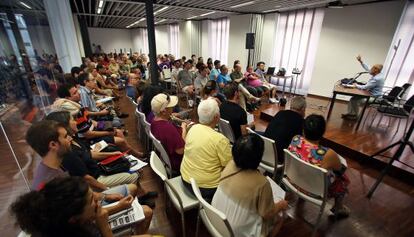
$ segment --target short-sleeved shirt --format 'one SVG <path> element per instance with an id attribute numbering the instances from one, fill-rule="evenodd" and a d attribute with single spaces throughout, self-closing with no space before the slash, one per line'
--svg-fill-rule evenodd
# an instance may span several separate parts
<path id="1" fill-rule="evenodd" d="M 184 148 L 185 142 L 182 138 L 182 130 L 170 122 L 165 120 L 154 120 L 151 124 L 151 133 L 160 141 L 167 153 L 170 159 L 171 165 L 173 170 L 179 171 L 183 155 L 177 154 L 176 151 L 177 149 Z"/>
<path id="2" fill-rule="evenodd" d="M 258 87 L 263 85 L 262 81 L 259 80 L 261 79 L 253 79 L 253 77 L 251 73 L 247 72 L 243 75 L 247 78 L 247 81 L 248 85 L 254 87 Z"/>
<path id="3" fill-rule="evenodd" d="M 268 126 L 265 131 L 265 136 L 275 141 L 277 149 L 279 159 L 283 159 L 284 155 L 283 149 L 287 149 L 292 139 L 296 135 L 301 135 L 303 130 L 304 118 L 298 113 L 294 111 L 290 110 L 282 110 L 277 113 L 271 120 Z"/>
<path id="4" fill-rule="evenodd" d="M 235 72 L 235 71 L 231 73 L 230 76 L 231 79 L 234 80 L 238 79 L 243 78 L 243 73 L 241 72 Z"/>
<path id="5" fill-rule="evenodd" d="M 215 68 L 211 70 L 210 75 L 210 80 L 216 80 L 216 78 L 214 78 L 220 74 L 220 70 Z"/>
<path id="6" fill-rule="evenodd" d="M 193 84 L 192 78 L 193 80 L 193 75 L 190 71 L 186 70 L 181 70 L 178 74 L 177 78 L 181 83 L 183 87 L 188 86 Z"/>
<path id="7" fill-rule="evenodd" d="M 265 80 L 265 75 L 264 71 L 260 70 L 262 69 L 257 69 L 255 72 L 259 77 L 260 80 Z"/>
<path id="8" fill-rule="evenodd" d="M 217 80 L 217 84 L 225 83 L 223 84 L 226 85 L 231 82 L 231 80 L 228 74 L 224 75 L 220 73 L 218 76 Z"/>
<path id="9" fill-rule="evenodd" d="M 229 101 L 226 101 L 221 104 L 220 109 L 220 117 L 230 122 L 236 141 L 241 135 L 241 125 L 247 125 L 247 115 L 245 110 L 241 108 L 241 106 L 233 102 Z"/>
<path id="10" fill-rule="evenodd" d="M 71 151 L 64 155 L 62 163 L 63 167 L 68 171 L 71 176 L 76 176 L 83 177 L 86 175 L 90 175 L 94 177 L 94 178 L 98 178 L 101 174 L 100 168 L 99 168 L 97 163 L 92 157 L 90 149 L 87 146 L 81 139 L 75 137 L 75 141 L 79 146 L 72 144 L 71 147 Z"/>
<path id="11" fill-rule="evenodd" d="M 216 188 L 219 183 L 221 173 L 223 169 L 232 158 L 230 143 L 227 138 L 210 127 L 200 124 L 198 124 L 191 127 L 186 136 L 184 154 L 180 170 L 183 180 L 190 183 L 190 178 L 194 178 L 201 188 Z"/>
<path id="12" fill-rule="evenodd" d="M 45 184 L 52 180 L 53 179 L 59 177 L 67 177 L 70 175 L 69 174 L 61 169 L 57 169 L 51 168 L 47 166 L 42 162 L 41 161 L 37 167 L 34 178 L 32 184 L 32 190 L 39 190 L 43 188 Z"/>
<path id="13" fill-rule="evenodd" d="M 93 92 L 89 89 L 84 86 L 80 86 L 79 91 L 81 99 L 81 104 L 83 108 L 88 108 L 89 111 L 93 112 L 97 112 L 98 110 L 96 103 L 93 98 Z"/>
<path id="14" fill-rule="evenodd" d="M 271 229 L 271 221 L 265 222 L 262 218 L 274 207 L 274 199 L 269 181 L 257 170 L 240 170 L 232 159 L 222 172 L 220 183 L 212 201 L 213 206 L 224 213 L 228 219 L 231 226 L 236 236 L 246 237 L 255 236 L 259 236 L 263 237 L 268 236 L 268 234 Z"/>
<path id="15" fill-rule="evenodd" d="M 204 77 L 200 74 L 198 74 L 194 82 L 194 86 L 197 92 L 200 92 L 206 84 L 207 83 L 209 79 L 208 77 Z"/>

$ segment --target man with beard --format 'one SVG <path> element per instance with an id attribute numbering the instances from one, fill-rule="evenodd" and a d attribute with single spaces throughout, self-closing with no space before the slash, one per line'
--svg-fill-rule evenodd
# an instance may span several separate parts
<path id="1" fill-rule="evenodd" d="M 63 126 L 54 121 L 42 121 L 32 125 L 29 129 L 26 135 L 26 140 L 31 147 L 42 157 L 42 161 L 39 164 L 36 170 L 32 185 L 32 190 L 40 190 L 47 182 L 56 177 L 66 176 L 69 175 L 61 169 L 61 164 L 64 154 L 70 151 L 72 138 Z"/>

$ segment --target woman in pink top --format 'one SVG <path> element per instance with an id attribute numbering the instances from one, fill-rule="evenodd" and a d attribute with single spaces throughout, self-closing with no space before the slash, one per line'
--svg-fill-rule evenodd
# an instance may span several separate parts
<path id="1" fill-rule="evenodd" d="M 337 217 L 347 217 L 349 214 L 349 209 L 343 205 L 343 199 L 348 190 L 349 180 L 345 173 L 346 167 L 342 165 L 338 156 L 335 151 L 319 144 L 327 125 L 323 116 L 312 114 L 305 119 L 304 130 L 304 136 L 298 135 L 294 137 L 288 149 L 298 157 L 307 162 L 330 171 L 330 180 L 331 182 L 328 188 L 328 196 L 335 198 L 335 205 L 331 210 L 335 215 Z"/>
<path id="2" fill-rule="evenodd" d="M 263 86 L 263 82 L 262 82 L 254 71 L 252 66 L 248 66 L 244 75 L 245 78 L 247 78 L 247 81 L 248 85 L 256 89 L 258 93 L 259 96 L 267 95 L 269 91 L 268 90 L 267 88 Z"/>

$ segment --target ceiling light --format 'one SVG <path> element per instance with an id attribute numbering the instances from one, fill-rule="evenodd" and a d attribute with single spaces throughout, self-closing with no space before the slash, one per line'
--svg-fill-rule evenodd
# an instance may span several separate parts
<path id="1" fill-rule="evenodd" d="M 206 16 L 212 14 L 216 12 L 214 11 L 211 12 L 203 14 L 200 15 L 200 17 Z"/>
<path id="2" fill-rule="evenodd" d="M 98 8 L 97 10 L 97 14 L 101 14 L 102 10 L 102 8 Z"/>
<path id="3" fill-rule="evenodd" d="M 193 16 L 185 19 L 189 20 L 199 17 L 197 16 Z"/>
<path id="4" fill-rule="evenodd" d="M 29 9 L 32 9 L 32 7 L 31 7 L 27 4 L 24 2 L 20 1 L 19 3 Z"/>
<path id="5" fill-rule="evenodd" d="M 267 11 L 262 11 L 262 13 L 274 12 L 278 10 L 280 8 L 275 8 L 277 9 L 265 10 Z"/>
<path id="6" fill-rule="evenodd" d="M 139 23 L 140 22 L 145 20 L 145 18 L 142 18 L 134 22 L 127 26 L 125 27 L 128 28 L 129 28 Z"/>
<path id="7" fill-rule="evenodd" d="M 103 4 L 103 0 L 100 0 L 98 6 L 100 8 L 102 8 Z"/>
<path id="8" fill-rule="evenodd" d="M 251 1 L 247 2 L 235 5 L 230 7 L 231 8 L 237 8 L 245 6 L 251 5 L 255 3 L 255 1 Z"/>
<path id="9" fill-rule="evenodd" d="M 154 16 L 155 15 L 163 11 L 164 11 L 170 7 L 167 6 L 165 7 L 164 7 L 154 12 Z"/>
<path id="10" fill-rule="evenodd" d="M 154 24 L 158 24 L 162 22 L 166 21 L 166 19 L 163 19 L 159 21 Z"/>

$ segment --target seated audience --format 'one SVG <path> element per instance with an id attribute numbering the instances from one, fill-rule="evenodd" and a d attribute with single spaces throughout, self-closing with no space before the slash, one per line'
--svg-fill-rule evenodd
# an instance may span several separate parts
<path id="1" fill-rule="evenodd" d="M 82 106 L 79 104 L 80 100 L 80 95 L 78 90 L 74 85 L 70 84 L 64 84 L 59 87 L 57 91 L 58 97 L 52 105 L 52 109 L 57 110 L 62 110 L 70 112 L 72 115 L 76 115 L 78 113 Z"/>
<path id="2" fill-rule="evenodd" d="M 232 149 L 233 160 L 229 162 L 221 174 L 220 182 L 212 201 L 212 205 L 225 214 L 234 232 L 235 236 L 243 236 L 247 237 L 254 236 L 276 236 L 284 221 L 277 215 L 282 211 L 287 209 L 288 203 L 284 200 L 274 202 L 271 186 L 267 178 L 260 173 L 257 169 L 262 159 L 264 148 L 264 142 L 257 134 L 249 134 L 238 139 Z M 275 219 L 280 219 L 276 225 Z"/>
<path id="3" fill-rule="evenodd" d="M 254 95 L 258 95 L 257 94 L 256 90 L 252 87 L 247 85 L 246 79 L 241 71 L 241 67 L 240 64 L 235 64 L 233 70 L 233 71 L 230 75 L 231 80 L 235 83 L 237 83 L 240 94 L 240 98 L 239 103 L 242 108 L 246 110 L 246 102 L 247 100 L 253 102 L 259 102 L 261 98 L 258 98 Z M 235 63 L 238 61 L 237 59 Z"/>
<path id="4" fill-rule="evenodd" d="M 330 177 L 331 183 L 328 188 L 328 197 L 335 198 L 335 203 L 331 211 L 336 217 L 347 217 L 350 211 L 343 203 L 344 197 L 348 191 L 348 186 L 350 182 L 348 178 L 345 174 L 346 167 L 342 164 L 336 152 L 324 146 L 320 145 L 320 141 L 325 133 L 326 123 L 323 116 L 313 114 L 306 117 L 304 125 L 304 136 L 298 135 L 294 137 L 288 149 L 298 157 L 304 161 L 309 163 L 326 169 L 330 171 Z"/>
<path id="5" fill-rule="evenodd" d="M 163 88 L 159 86 L 149 85 L 151 86 L 146 87 L 144 90 L 142 97 L 142 102 L 141 102 L 139 107 L 138 108 L 141 112 L 145 114 L 146 118 L 146 121 L 151 124 L 154 118 L 155 117 L 151 107 L 151 102 L 154 96 L 158 95 L 159 93 L 163 93 Z"/>
<path id="6" fill-rule="evenodd" d="M 175 96 L 170 96 L 166 94 L 161 93 L 156 96 L 152 99 L 151 104 L 152 110 L 155 116 L 151 124 L 151 132 L 161 143 L 168 154 L 173 171 L 179 173 L 181 163 L 184 152 L 185 139 L 187 132 L 187 123 L 182 121 L 181 127 L 178 127 L 170 121 L 171 116 L 173 112 L 173 108 L 177 105 L 179 99 Z"/>
<path id="7" fill-rule="evenodd" d="M 86 182 L 79 178 L 68 177 L 66 178 L 57 178 L 48 183 L 39 191 L 32 191 L 22 195 L 12 204 L 10 209 L 11 213 L 15 218 L 17 223 L 24 232 L 32 236 L 52 237 L 57 236 L 65 237 L 84 236 L 98 236 L 109 237 L 114 236 L 108 221 L 108 216 L 112 214 L 101 206 L 99 197 L 94 194 Z M 144 205 L 143 208 L 146 219 L 137 225 L 135 230 L 138 234 L 147 232 L 152 218 L 152 210 Z M 128 195 L 123 202 L 124 209 L 130 207 L 134 197 Z"/>
<path id="8" fill-rule="evenodd" d="M 262 85 L 267 88 L 270 92 L 270 96 L 269 100 L 273 103 L 277 102 L 277 99 L 278 97 L 276 93 L 277 89 L 276 85 L 270 83 L 266 80 L 265 75 L 265 63 L 263 62 L 258 62 L 257 64 L 257 68 L 255 72 L 256 74 L 262 82 L 263 83 Z"/>
<path id="9" fill-rule="evenodd" d="M 209 80 L 204 87 L 201 94 L 202 100 L 210 99 L 214 99 L 220 106 L 222 102 L 220 101 L 225 101 L 225 97 L 222 95 L 220 94 L 219 96 L 217 82 L 213 80 Z"/>
<path id="10" fill-rule="evenodd" d="M 199 66 L 199 72 L 194 82 L 195 91 L 197 95 L 200 95 L 202 90 L 208 81 L 209 79 L 209 70 L 204 64 Z"/>
<path id="11" fill-rule="evenodd" d="M 244 76 L 247 80 L 247 84 L 251 87 L 255 88 L 256 92 L 257 90 L 257 95 L 260 97 L 265 95 L 269 93 L 269 92 L 268 88 L 263 85 L 263 83 L 258 76 L 253 70 L 253 68 L 252 66 L 248 66 L 244 75 Z"/>
<path id="12" fill-rule="evenodd" d="M 217 78 L 216 80 L 220 90 L 222 92 L 224 87 L 231 82 L 231 80 L 228 74 L 228 69 L 226 65 L 221 65 L 220 69 L 220 73 Z"/>
<path id="13" fill-rule="evenodd" d="M 180 171 L 185 187 L 192 192 L 190 181 L 190 178 L 194 178 L 198 184 L 203 198 L 210 202 L 217 188 L 220 178 L 220 174 L 223 169 L 231 159 L 231 150 L 229 140 L 222 134 L 214 130 L 220 119 L 220 114 L 218 105 L 215 100 L 208 99 L 201 102 L 197 109 L 200 124 L 193 125 L 191 129 L 188 132 L 185 141 L 184 156 L 182 161 Z"/>
<path id="14" fill-rule="evenodd" d="M 265 136 L 275 141 L 277 149 L 278 157 L 278 162 L 283 163 L 284 158 L 284 154 L 283 149 L 287 149 L 292 139 L 296 135 L 302 135 L 303 129 L 304 119 L 306 107 L 306 101 L 304 97 L 300 96 L 295 96 L 297 97 L 292 98 L 290 104 L 290 110 L 282 110 L 277 113 L 271 120 L 268 126 L 265 131 L 264 136 Z"/>
<path id="15" fill-rule="evenodd" d="M 216 81 L 220 73 L 221 62 L 219 60 L 215 60 L 214 63 L 214 67 L 211 71 L 210 74 L 210 80 L 212 80 Z"/>
<path id="16" fill-rule="evenodd" d="M 247 126 L 254 126 L 254 124 L 247 125 L 247 115 L 245 110 L 238 104 L 239 100 L 239 95 L 238 86 L 233 83 L 226 86 L 223 91 L 225 96 L 226 96 L 227 100 L 223 102 L 220 106 L 220 117 L 230 122 L 232 128 L 234 136 L 236 140 L 242 135 L 247 135 Z"/>
<path id="17" fill-rule="evenodd" d="M 190 95 L 193 95 L 194 93 L 193 77 L 193 73 L 190 70 L 192 66 L 192 62 L 193 61 L 189 60 L 184 64 L 184 69 L 179 72 L 177 77 L 177 81 L 182 89 L 182 91 Z"/>

